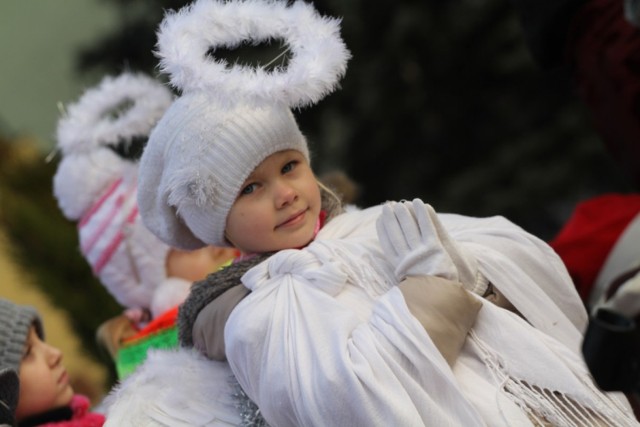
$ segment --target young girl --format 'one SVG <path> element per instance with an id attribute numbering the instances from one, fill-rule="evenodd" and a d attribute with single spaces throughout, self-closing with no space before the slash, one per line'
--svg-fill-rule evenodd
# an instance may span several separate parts
<path id="1" fill-rule="evenodd" d="M 44 330 L 40 317 L 34 308 L 15 304 L 5 299 L 0 300 L 0 371 L 9 370 L 18 373 L 19 384 L 12 383 L 9 393 L 3 392 L 3 400 L 14 403 L 10 406 L 14 420 L 5 420 L 9 424 L 17 423 L 17 427 L 34 426 L 92 427 L 101 427 L 105 421 L 102 414 L 89 412 L 89 401 L 85 396 L 75 394 L 69 382 L 69 378 L 62 362 L 63 356 L 59 349 L 50 345 L 44 341 Z M 10 379 L 8 372 L 3 378 L 3 387 L 5 379 Z"/>
<path id="2" fill-rule="evenodd" d="M 221 2 L 202 0 L 164 19 L 158 38 L 162 65 L 183 92 L 155 127 L 141 160 L 138 199 L 144 223 L 166 243 L 187 249 L 210 245 L 236 245 L 245 258 L 195 286 L 180 312 L 180 334 L 184 346 L 194 345 L 213 359 L 227 359 L 236 378 L 268 423 L 279 426 L 370 425 L 637 425 L 627 404 L 620 397 L 603 394 L 594 386 L 578 352 L 586 314 L 560 260 L 547 245 L 501 217 L 481 219 L 439 214 L 419 200 L 342 212 L 337 200 L 318 185 L 310 168 L 308 146 L 289 109 L 316 101 L 332 89 L 345 70 L 348 54 L 339 37 L 337 21 L 319 17 L 309 4 L 253 1 Z M 268 72 L 217 62 L 206 55 L 218 46 L 234 46 L 243 40 L 253 43 L 283 36 L 293 53 L 287 68 Z M 478 296 L 493 296 L 511 311 Z"/>

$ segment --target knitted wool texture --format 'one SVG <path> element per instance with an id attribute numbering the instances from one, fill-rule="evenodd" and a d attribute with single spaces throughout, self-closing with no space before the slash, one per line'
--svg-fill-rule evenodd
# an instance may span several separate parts
<path id="1" fill-rule="evenodd" d="M 5 299 L 0 299 L 0 369 L 9 368 L 19 372 L 21 362 L 31 325 L 35 326 L 38 336 L 44 340 L 44 332 L 41 320 L 35 308 L 28 306 L 23 306 L 15 304 Z"/>
<path id="2" fill-rule="evenodd" d="M 220 103 L 212 96 L 204 92 L 192 92 L 181 96 L 173 104 L 151 133 L 148 144 L 141 159 L 138 181 L 138 203 L 144 223 L 153 233 L 170 246 L 191 250 L 209 245 L 218 246 L 228 246 L 224 234 L 228 212 L 237 197 L 246 178 L 267 156 L 283 150 L 298 150 L 309 160 L 307 143 L 288 107 L 280 104 L 250 106 L 240 103 L 229 105 Z"/>

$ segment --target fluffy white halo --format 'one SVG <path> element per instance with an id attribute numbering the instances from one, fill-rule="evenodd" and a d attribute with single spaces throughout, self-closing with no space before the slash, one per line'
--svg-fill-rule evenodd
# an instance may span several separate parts
<path id="1" fill-rule="evenodd" d="M 204 90 L 216 95 L 222 100 L 239 100 L 265 102 L 281 102 L 291 107 L 299 107 L 315 103 L 334 89 L 340 78 L 344 75 L 350 54 L 339 35 L 340 23 L 338 19 L 320 16 L 310 4 L 298 0 L 289 7 L 284 1 L 242 0 L 228 2 L 216 0 L 198 0 L 190 6 L 166 15 L 158 32 L 158 54 L 162 71 L 170 75 L 171 84 L 183 91 Z M 281 39 L 287 44 L 290 54 L 287 69 L 266 70 L 262 67 L 252 67 L 240 65 L 229 65 L 224 61 L 208 57 L 207 52 L 218 47 L 233 49 L 244 43 L 255 44 L 268 42 Z"/>
<path id="2" fill-rule="evenodd" d="M 107 144 L 116 142 L 120 139 L 148 135 L 153 124 L 157 121 L 172 102 L 173 96 L 167 87 L 143 74 L 124 73 L 116 77 L 105 77 L 98 86 L 87 90 L 77 103 L 68 106 L 66 114 L 59 120 L 57 130 L 57 144 L 64 155 L 75 153 L 90 153 Z M 127 103 L 126 110 L 119 115 L 111 115 L 110 112 Z"/>
<path id="3" fill-rule="evenodd" d="M 62 153 L 62 157 L 53 180 L 54 193 L 64 214 L 69 219 L 78 220 L 106 189 L 108 185 L 125 174 L 134 176 L 134 164 L 121 158 L 107 145 L 132 138 L 148 136 L 152 128 L 172 102 L 173 96 L 168 87 L 145 75 L 126 72 L 116 77 L 106 77 L 96 86 L 87 90 L 76 103 L 69 105 L 65 114 L 60 118 L 57 128 L 57 145 Z M 124 107 L 119 114 L 110 114 L 120 107 Z"/>

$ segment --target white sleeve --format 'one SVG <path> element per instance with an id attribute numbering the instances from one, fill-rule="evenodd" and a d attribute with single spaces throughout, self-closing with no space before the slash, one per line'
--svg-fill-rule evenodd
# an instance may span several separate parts
<path id="1" fill-rule="evenodd" d="M 349 290 L 345 282 L 340 283 L 340 275 L 328 265 L 299 271 L 280 273 L 266 262 L 248 272 L 254 276 L 242 280 L 254 279 L 253 292 L 238 305 L 229 318 L 225 330 L 227 357 L 234 373 L 247 394 L 260 408 L 269 424 L 280 426 L 401 425 L 475 426 L 484 424 L 475 410 L 462 394 L 448 365 L 418 321 L 411 316 L 400 291 L 395 287 L 374 302 L 370 318 L 364 321 L 335 297 L 336 293 Z"/>

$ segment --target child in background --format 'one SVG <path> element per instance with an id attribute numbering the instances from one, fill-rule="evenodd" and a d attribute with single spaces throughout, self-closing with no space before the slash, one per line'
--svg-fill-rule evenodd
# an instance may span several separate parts
<path id="1" fill-rule="evenodd" d="M 243 251 L 242 259 L 196 285 L 180 310 L 181 343 L 194 346 L 211 358 L 228 361 L 238 381 L 268 423 L 279 426 L 372 425 L 637 425 L 627 404 L 620 397 L 601 393 L 593 384 L 579 356 L 580 331 L 587 316 L 559 258 L 542 242 L 501 217 L 481 219 L 439 214 L 419 200 L 342 212 L 339 201 L 318 184 L 310 167 L 308 146 L 289 109 L 316 102 L 332 89 L 345 70 L 348 53 L 338 35 L 338 21 L 319 17 L 307 3 L 266 2 L 201 0 L 165 18 L 158 35 L 161 65 L 182 92 L 153 130 L 141 160 L 138 199 L 144 223 L 167 244 L 190 249 L 210 245 L 233 245 Z M 288 67 L 271 72 L 222 63 L 207 55 L 219 46 L 236 46 L 243 41 L 253 43 L 282 36 L 292 51 Z M 504 295 L 521 317 L 480 297 Z"/>
<path id="2" fill-rule="evenodd" d="M 62 362 L 63 356 L 60 350 L 44 341 L 44 329 L 40 316 L 34 308 L 15 304 L 5 299 L 0 299 L 0 372 L 4 372 L 2 379 L 2 397 L 3 415 L 2 422 L 20 427 L 30 426 L 99 427 L 103 425 L 105 419 L 103 414 L 89 412 L 89 401 L 85 396 L 74 394 L 65 368 Z M 18 374 L 19 384 L 12 378 L 11 371 Z"/>
<path id="3" fill-rule="evenodd" d="M 145 75 L 126 72 L 116 77 L 107 76 L 95 87 L 86 91 L 77 102 L 69 106 L 58 122 L 57 141 L 62 157 L 53 181 L 54 193 L 65 216 L 78 223 L 80 249 L 101 282 L 121 305 L 126 308 L 125 313 L 103 323 L 97 333 L 99 341 L 114 359 L 119 378 L 125 378 L 143 360 L 149 347 L 173 347 L 177 342 L 175 323 L 177 305 L 184 300 L 193 281 L 201 279 L 235 256 L 234 248 L 218 248 L 210 246 L 189 252 L 171 248 L 156 238 L 141 222 L 136 201 L 136 185 L 138 162 L 150 131 L 174 98 L 165 86 Z"/>

